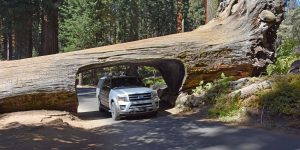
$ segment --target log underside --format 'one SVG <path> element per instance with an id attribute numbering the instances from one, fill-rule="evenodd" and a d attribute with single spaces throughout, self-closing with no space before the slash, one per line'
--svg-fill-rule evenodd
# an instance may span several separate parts
<path id="1" fill-rule="evenodd" d="M 237 78 L 258 75 L 263 71 L 267 64 L 274 60 L 274 51 L 273 44 L 276 38 L 276 31 L 283 18 L 283 2 L 279 0 L 230 0 L 226 8 L 222 9 L 218 17 L 207 24 L 191 32 L 177 34 L 132 42 L 67 53 L 39 57 L 14 61 L 4 62 L 0 62 L 0 112 L 6 112 L 36 109 L 55 109 L 76 112 L 78 103 L 76 93 L 75 82 L 76 74 L 81 71 L 97 67 L 103 67 L 124 64 L 131 64 L 152 66 L 158 69 L 162 74 L 167 84 L 170 91 L 175 95 L 182 91 L 188 91 L 197 86 L 201 80 L 210 81 L 219 77 L 222 72 L 229 76 L 233 76 Z"/>

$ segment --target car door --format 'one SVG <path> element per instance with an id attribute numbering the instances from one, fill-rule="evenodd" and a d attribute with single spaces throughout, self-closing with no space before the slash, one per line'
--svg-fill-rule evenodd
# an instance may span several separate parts
<path id="1" fill-rule="evenodd" d="M 109 108 L 109 93 L 111 89 L 111 86 L 110 79 L 106 79 L 104 82 L 102 87 L 100 91 L 100 101 L 101 103 L 104 107 Z"/>
<path id="2" fill-rule="evenodd" d="M 104 81 L 104 79 L 99 79 L 99 81 L 96 88 L 96 94 L 97 100 L 100 100 L 100 91 Z"/>

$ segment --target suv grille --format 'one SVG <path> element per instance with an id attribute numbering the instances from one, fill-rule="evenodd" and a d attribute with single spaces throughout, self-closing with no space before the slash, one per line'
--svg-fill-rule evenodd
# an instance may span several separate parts
<path id="1" fill-rule="evenodd" d="M 144 93 L 142 94 L 130 94 L 129 96 L 129 100 L 132 101 L 138 101 L 147 100 L 151 100 L 151 93 Z"/>

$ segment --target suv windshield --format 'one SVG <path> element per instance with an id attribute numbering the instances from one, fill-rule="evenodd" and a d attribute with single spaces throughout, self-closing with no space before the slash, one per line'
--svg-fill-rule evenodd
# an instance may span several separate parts
<path id="1" fill-rule="evenodd" d="M 144 86 L 144 85 L 138 78 L 134 77 L 122 77 L 120 78 L 113 78 L 111 82 L 112 84 L 112 88 L 127 87 L 131 87 Z"/>

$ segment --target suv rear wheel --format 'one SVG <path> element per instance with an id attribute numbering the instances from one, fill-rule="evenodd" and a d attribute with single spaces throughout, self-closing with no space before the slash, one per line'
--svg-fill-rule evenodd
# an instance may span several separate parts
<path id="1" fill-rule="evenodd" d="M 120 115 L 117 110 L 116 105 L 114 102 L 112 102 L 111 107 L 111 111 L 112 119 L 116 121 L 119 120 L 120 120 Z"/>

